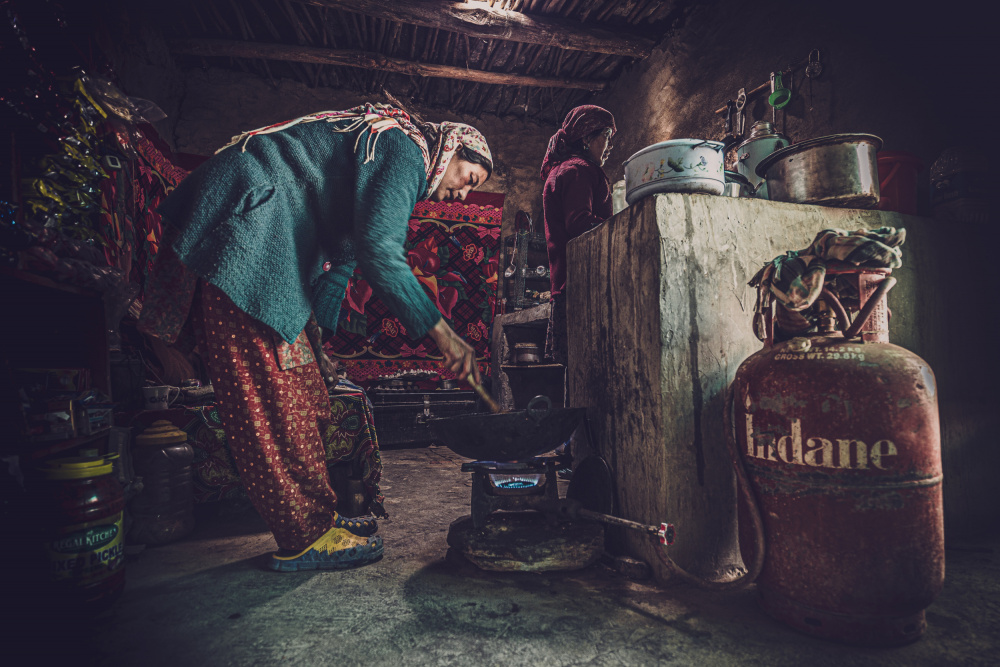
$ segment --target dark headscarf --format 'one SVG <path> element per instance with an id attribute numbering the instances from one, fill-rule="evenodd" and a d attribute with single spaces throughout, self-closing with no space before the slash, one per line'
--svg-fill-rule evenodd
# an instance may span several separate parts
<path id="1" fill-rule="evenodd" d="M 546 154 L 541 167 L 541 178 L 545 180 L 552 168 L 569 158 L 572 154 L 573 144 L 594 133 L 610 127 L 612 131 L 612 135 L 616 132 L 616 128 L 613 115 L 604 108 L 593 105 L 584 105 L 576 107 L 568 112 L 560 129 L 550 138 Z"/>

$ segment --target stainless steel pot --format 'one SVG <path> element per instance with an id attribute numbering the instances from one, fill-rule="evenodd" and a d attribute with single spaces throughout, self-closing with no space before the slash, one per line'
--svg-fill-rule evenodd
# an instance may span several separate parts
<path id="1" fill-rule="evenodd" d="M 662 142 L 649 146 L 631 156 L 624 164 L 626 186 L 625 199 L 630 206 L 648 195 L 660 192 L 677 192 L 722 195 L 724 188 L 724 146 L 723 142 L 695 139 L 677 139 Z"/>
<path id="2" fill-rule="evenodd" d="M 750 198 L 754 197 L 754 189 L 747 178 L 739 173 L 727 170 L 725 172 L 725 187 L 724 196 Z"/>
<path id="3" fill-rule="evenodd" d="M 858 133 L 831 135 L 808 140 L 782 149 L 766 157 L 756 168 L 757 175 L 767 180 L 770 199 L 774 201 L 821 205 L 835 207 L 872 209 L 879 205 L 879 184 L 876 155 L 883 141 L 875 135 Z"/>

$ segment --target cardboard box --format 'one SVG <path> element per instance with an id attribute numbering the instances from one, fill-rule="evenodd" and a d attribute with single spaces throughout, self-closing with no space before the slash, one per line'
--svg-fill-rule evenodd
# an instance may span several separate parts
<path id="1" fill-rule="evenodd" d="M 38 442 L 66 439 L 76 437 L 77 433 L 74 409 L 74 402 L 70 400 L 57 400 L 37 404 L 27 416 L 28 428 L 27 436 L 28 440 Z"/>
<path id="2" fill-rule="evenodd" d="M 113 406 L 107 405 L 98 405 L 81 408 L 77 411 L 77 429 L 80 435 L 90 435 L 110 429 L 113 425 Z"/>

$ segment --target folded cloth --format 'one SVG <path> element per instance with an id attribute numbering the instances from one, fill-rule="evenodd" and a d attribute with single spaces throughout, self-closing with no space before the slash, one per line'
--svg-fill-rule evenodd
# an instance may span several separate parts
<path id="1" fill-rule="evenodd" d="M 901 246 L 905 240 L 905 228 L 882 227 L 874 230 L 859 230 L 849 233 L 839 229 L 828 229 L 820 232 L 809 247 L 801 254 L 808 255 L 815 255 L 825 260 L 837 260 L 868 268 L 897 268 L 901 266 Z"/>
<path id="2" fill-rule="evenodd" d="M 382 557 L 384 549 L 381 537 L 375 536 L 365 537 L 356 535 L 343 528 L 333 527 L 311 545 L 301 552 L 282 556 L 281 552 L 272 553 L 269 568 L 276 571 L 289 571 L 343 569 L 355 567 L 376 561 Z"/>
<path id="3" fill-rule="evenodd" d="M 898 268 L 902 265 L 900 245 L 905 241 L 905 228 L 882 227 L 877 229 L 849 232 L 839 229 L 828 229 L 820 231 L 807 248 L 800 251 L 788 251 L 764 265 L 747 284 L 758 289 L 754 319 L 755 333 L 760 340 L 766 339 L 763 314 L 769 309 L 772 296 L 784 308 L 795 313 L 803 313 L 803 317 L 792 318 L 801 322 L 809 319 L 803 312 L 811 308 L 824 287 L 828 263 L 846 263 L 862 268 Z"/>
<path id="4" fill-rule="evenodd" d="M 343 393 L 358 393 L 365 394 L 364 389 L 350 380 L 342 375 L 338 377 L 338 381 L 335 387 L 331 388 L 330 392 Z"/>

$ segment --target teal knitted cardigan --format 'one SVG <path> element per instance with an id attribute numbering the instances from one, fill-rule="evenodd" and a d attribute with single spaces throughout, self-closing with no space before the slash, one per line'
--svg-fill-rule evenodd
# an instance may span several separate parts
<path id="1" fill-rule="evenodd" d="M 422 338 L 441 317 L 439 310 L 427 296 L 405 260 L 403 248 L 412 209 L 427 187 L 421 150 L 403 131 L 389 130 L 378 134 L 373 159 L 366 163 L 365 136 L 354 150 L 358 132 L 335 133 L 327 122 L 304 123 L 276 133 L 252 136 L 247 143 L 229 147 L 196 168 L 166 199 L 157 211 L 181 231 L 173 249 L 189 270 L 224 291 L 241 310 L 274 329 L 286 341 L 293 342 L 304 327 L 312 310 L 321 326 L 335 330 L 349 277 L 358 264 L 376 296 L 396 315 L 411 337 Z"/>

